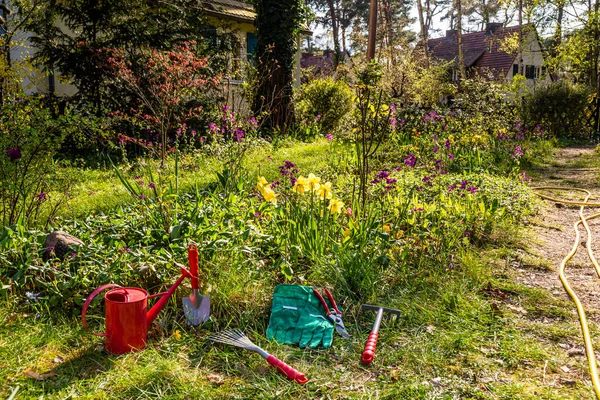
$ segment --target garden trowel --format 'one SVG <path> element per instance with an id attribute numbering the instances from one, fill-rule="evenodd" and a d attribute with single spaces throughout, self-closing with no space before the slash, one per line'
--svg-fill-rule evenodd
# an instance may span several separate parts
<path id="1" fill-rule="evenodd" d="M 209 320 L 210 314 L 210 296 L 201 296 L 198 291 L 198 250 L 197 245 L 192 243 L 188 247 L 188 255 L 190 268 L 192 287 L 192 293 L 190 297 L 183 297 L 183 307 L 185 316 L 189 324 L 196 326 Z"/>

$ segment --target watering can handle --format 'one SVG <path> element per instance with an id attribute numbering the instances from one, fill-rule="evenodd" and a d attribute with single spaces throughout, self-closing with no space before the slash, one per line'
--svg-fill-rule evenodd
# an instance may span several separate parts
<path id="1" fill-rule="evenodd" d="M 97 333 L 90 330 L 87 325 L 86 320 L 86 314 L 89 306 L 94 297 L 95 297 L 101 292 L 107 289 L 115 287 L 121 287 L 116 284 L 106 284 L 96 289 L 86 300 L 83 307 L 82 312 L 82 323 L 84 328 L 94 335 L 103 337 L 108 335 L 105 333 Z"/>

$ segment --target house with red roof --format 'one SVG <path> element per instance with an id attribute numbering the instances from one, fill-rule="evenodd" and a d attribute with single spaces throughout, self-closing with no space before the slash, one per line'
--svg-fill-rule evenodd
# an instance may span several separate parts
<path id="1" fill-rule="evenodd" d="M 513 77 L 519 73 L 518 56 L 518 45 L 519 31 L 522 30 L 523 42 L 523 69 L 522 74 L 527 79 L 527 83 L 532 86 L 541 81 L 550 80 L 550 76 L 546 72 L 542 47 L 534 27 L 530 25 L 505 27 L 500 23 L 489 23 L 484 31 L 463 34 L 463 56 L 468 75 L 472 76 L 476 74 L 498 81 L 511 81 Z M 428 40 L 428 49 L 431 59 L 443 61 L 451 63 L 451 75 L 452 81 L 459 81 L 457 30 L 447 30 L 445 37 Z"/>

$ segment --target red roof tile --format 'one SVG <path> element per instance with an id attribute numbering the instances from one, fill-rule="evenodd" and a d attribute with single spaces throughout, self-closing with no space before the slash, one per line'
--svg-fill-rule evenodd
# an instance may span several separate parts
<path id="1" fill-rule="evenodd" d="M 503 40 L 519 32 L 519 26 L 513 26 L 511 27 L 498 27 L 495 29 L 478 32 L 463 34 L 463 41 L 464 61 L 466 67 L 474 67 L 481 71 L 486 70 L 490 70 L 496 74 L 501 76 L 506 75 L 513 64 L 517 54 L 510 54 L 500 49 Z M 428 40 L 428 45 L 432 58 L 436 58 L 448 61 L 452 61 L 456 62 L 458 52 L 457 33 L 449 31 L 450 34 L 445 37 Z"/>

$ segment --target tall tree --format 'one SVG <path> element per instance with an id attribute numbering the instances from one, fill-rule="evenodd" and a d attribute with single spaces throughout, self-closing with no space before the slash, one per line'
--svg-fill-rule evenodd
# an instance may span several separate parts
<path id="1" fill-rule="evenodd" d="M 293 84 L 293 71 L 297 46 L 297 36 L 303 17 L 303 0 L 256 0 L 255 5 L 257 16 L 255 23 L 257 29 L 258 39 L 257 49 L 258 61 L 257 65 L 258 73 L 258 86 L 253 105 L 253 110 L 256 115 L 264 116 L 264 126 L 272 128 L 285 128 L 293 121 L 294 113 L 292 100 Z"/>
<path id="2" fill-rule="evenodd" d="M 458 65 L 461 79 L 466 79 L 466 72 L 464 60 L 463 42 L 462 25 L 462 0 L 455 0 L 456 18 L 457 30 L 458 52 Z"/>

